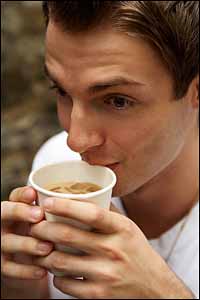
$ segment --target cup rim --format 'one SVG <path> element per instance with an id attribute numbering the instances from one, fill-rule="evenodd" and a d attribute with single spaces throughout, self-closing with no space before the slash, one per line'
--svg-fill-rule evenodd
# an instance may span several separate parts
<path id="1" fill-rule="evenodd" d="M 28 179 L 28 185 L 31 186 L 37 191 L 48 196 L 59 198 L 86 199 L 98 196 L 106 192 L 110 189 L 112 189 L 115 185 L 117 180 L 116 175 L 112 170 L 107 167 L 98 165 L 91 165 L 89 166 L 93 166 L 106 169 L 110 173 L 112 177 L 112 181 L 108 186 L 97 191 L 84 194 L 78 194 L 62 193 L 52 192 L 45 189 L 41 187 L 33 181 L 33 177 L 35 174 L 37 172 L 42 169 L 50 166 L 57 165 L 65 163 L 70 163 L 70 162 L 74 163 L 75 162 L 87 164 L 90 165 L 86 162 L 81 160 L 68 160 L 60 162 L 57 163 L 53 163 L 47 164 L 35 170 L 31 171 L 31 172 Z"/>

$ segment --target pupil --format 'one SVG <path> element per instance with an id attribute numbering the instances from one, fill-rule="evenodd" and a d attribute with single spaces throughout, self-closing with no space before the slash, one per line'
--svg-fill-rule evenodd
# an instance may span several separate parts
<path id="1" fill-rule="evenodd" d="M 124 99 L 122 98 L 116 98 L 114 102 L 117 107 L 123 107 L 124 105 Z"/>

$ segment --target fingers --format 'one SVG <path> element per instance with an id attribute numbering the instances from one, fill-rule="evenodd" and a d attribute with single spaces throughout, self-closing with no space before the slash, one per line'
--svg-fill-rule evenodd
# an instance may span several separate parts
<path id="1" fill-rule="evenodd" d="M 103 299 L 107 298 L 104 291 L 102 287 L 96 283 L 91 281 L 78 279 L 73 279 L 65 277 L 54 277 L 54 283 L 55 287 L 56 287 L 64 293 L 70 295 L 79 299 Z"/>
<path id="2" fill-rule="evenodd" d="M 100 281 L 113 282 L 117 280 L 118 275 L 115 267 L 115 263 L 104 258 L 97 256 L 82 256 L 74 255 L 57 251 L 53 251 L 47 256 L 34 259 L 34 263 L 49 270 L 55 270 L 64 273 L 66 276 L 75 277 L 73 278 L 82 277 L 96 281 Z"/>
<path id="3" fill-rule="evenodd" d="M 51 252 L 53 248 L 53 244 L 51 243 L 46 242 L 42 242 L 34 238 L 30 237 L 21 236 L 14 234 L 10 233 L 8 234 L 3 234 L 1 238 L 1 244 L 2 244 L 1 248 L 3 252 L 12 254 L 21 253 L 25 253 L 31 255 L 39 255 L 44 256 L 42 255 L 47 255 Z"/>
<path id="4" fill-rule="evenodd" d="M 31 205 L 37 198 L 37 194 L 32 188 L 28 187 L 21 187 L 23 188 L 18 188 L 12 191 L 9 198 L 10 201 L 4 201 L 1 203 L 2 237 L 1 245 L 2 255 L 1 257 L 2 261 L 1 267 L 1 271 L 4 276 L 9 277 L 23 279 L 38 279 L 43 277 L 48 273 L 40 267 L 36 266 L 23 264 L 12 261 L 12 254 L 24 253 L 34 255 L 47 255 L 52 250 L 53 246 L 49 243 L 45 243 L 43 244 L 39 241 L 31 237 L 27 237 L 11 233 L 11 230 L 16 232 L 20 224 L 27 228 L 27 224 L 30 223 L 34 223 L 38 222 L 44 218 L 44 211 L 39 207 Z M 22 223 L 24 222 L 29 222 L 27 223 Z"/>
<path id="5" fill-rule="evenodd" d="M 74 219 L 88 225 L 105 233 L 113 233 L 121 230 L 122 225 L 125 217 L 123 215 L 101 208 L 94 204 L 83 201 L 71 200 L 72 199 L 51 198 L 47 198 L 43 200 L 42 205 L 46 211 L 56 215 L 67 217 Z"/>
<path id="6" fill-rule="evenodd" d="M 46 270 L 40 267 L 31 265 L 20 264 L 7 260 L 3 257 L 2 256 L 1 263 L 1 274 L 8 277 L 23 279 L 39 279 L 44 277 L 45 275 L 46 277 L 47 272 Z"/>
<path id="7" fill-rule="evenodd" d="M 31 226 L 30 234 L 34 237 L 43 240 L 47 240 L 57 244 L 65 245 L 74 248 L 78 249 L 89 254 L 100 255 L 104 257 L 108 257 L 113 260 L 124 260 L 123 253 L 118 246 L 119 242 L 123 239 L 123 235 L 114 234 L 110 235 L 100 233 L 90 232 L 73 227 L 66 224 L 57 223 L 45 221 L 40 222 Z"/>
<path id="8" fill-rule="evenodd" d="M 96 234 L 91 232 L 85 231 L 82 230 L 71 226 L 66 224 L 59 223 L 53 222 L 43 221 L 39 223 L 31 226 L 30 233 L 30 235 L 38 239 L 45 240 L 52 242 L 52 243 L 64 245 L 76 248 L 89 253 L 96 253 L 98 247 L 97 242 L 95 242 L 96 238 Z"/>
<path id="9" fill-rule="evenodd" d="M 64 272 L 67 276 L 76 277 L 88 276 L 88 268 L 90 267 L 85 260 L 85 257 L 81 256 L 76 256 L 57 251 L 52 251 L 48 256 L 35 258 L 34 260 L 34 264 L 45 268 L 51 271 L 54 270 L 60 272 Z M 91 269 L 90 272 L 91 274 Z"/>
<path id="10" fill-rule="evenodd" d="M 17 188 L 15 189 L 10 193 L 9 200 L 15 202 L 23 202 L 29 204 L 31 204 L 33 202 L 37 199 L 37 193 L 33 188 L 28 186 L 24 186 L 24 187 Z"/>
<path id="11" fill-rule="evenodd" d="M 1 204 L 1 220 L 4 221 L 10 221 L 8 220 L 15 221 L 24 221 L 33 223 L 38 222 L 44 218 L 44 213 L 42 209 L 40 207 L 36 206 L 31 206 L 27 204 L 23 203 L 18 203 L 10 201 L 3 201 Z"/>

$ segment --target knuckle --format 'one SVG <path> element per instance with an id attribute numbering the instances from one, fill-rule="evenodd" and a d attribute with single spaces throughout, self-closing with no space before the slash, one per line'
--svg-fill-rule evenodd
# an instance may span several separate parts
<path id="1" fill-rule="evenodd" d="M 35 224 L 30 224 L 29 229 L 29 236 L 36 237 L 38 237 L 40 233 L 40 232 L 45 231 L 45 227 L 47 223 L 47 222 L 48 221 L 44 220 L 40 222 Z"/>
<path id="2" fill-rule="evenodd" d="M 123 256 L 120 250 L 120 247 L 116 247 L 114 243 L 108 242 L 103 242 L 103 243 L 99 245 L 99 249 L 107 256 L 113 260 L 123 260 Z"/>
<path id="3" fill-rule="evenodd" d="M 19 205 L 18 203 L 13 203 L 12 210 L 12 214 L 16 217 L 18 218 L 22 213 L 22 209 L 23 210 Z"/>
<path id="4" fill-rule="evenodd" d="M 57 237 L 57 242 L 63 244 L 65 244 L 72 241 L 73 235 L 70 229 L 68 228 L 62 228 L 62 230 L 60 230 L 59 235 Z"/>
<path id="5" fill-rule="evenodd" d="M 107 298 L 107 294 L 106 289 L 105 287 L 100 285 L 101 286 L 96 286 L 90 289 L 90 294 L 89 292 L 90 299 L 105 299 Z"/>
<path id="6" fill-rule="evenodd" d="M 60 270 L 61 269 L 62 269 L 64 264 L 62 259 L 58 253 L 56 252 L 55 252 L 51 254 L 51 259 L 50 257 L 51 263 L 51 268 Z"/>
<path id="7" fill-rule="evenodd" d="M 100 276 L 103 277 L 101 278 L 107 282 L 111 282 L 113 283 L 118 281 L 119 280 L 119 276 L 116 274 L 114 270 L 110 268 L 105 268 L 103 272 L 101 272 Z"/>
<path id="8" fill-rule="evenodd" d="M 19 265 L 18 265 L 16 270 L 15 271 L 17 277 L 21 279 L 29 279 L 34 278 L 34 271 L 35 267 L 29 266 L 31 267 L 27 266 L 25 267 L 21 264 Z"/>
<path id="9" fill-rule="evenodd" d="M 129 219 L 125 217 L 124 218 L 124 219 L 122 223 L 121 224 L 121 231 L 122 233 L 127 235 L 130 236 L 131 234 L 131 237 L 134 233 L 135 229 L 134 223 Z"/>
<path id="10" fill-rule="evenodd" d="M 104 210 L 94 204 L 92 206 L 92 214 L 90 216 L 92 224 L 94 222 L 98 223 L 102 221 L 104 218 L 104 214 L 105 216 Z"/>
<path id="11" fill-rule="evenodd" d="M 31 254 L 37 253 L 38 252 L 37 249 L 38 242 L 35 240 L 31 238 L 28 238 L 28 239 L 25 237 L 24 237 L 21 242 L 20 248 L 23 249 L 24 252 Z"/>

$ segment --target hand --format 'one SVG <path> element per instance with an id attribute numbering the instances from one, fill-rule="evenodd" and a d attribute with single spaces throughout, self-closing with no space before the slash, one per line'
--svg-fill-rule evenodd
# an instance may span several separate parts
<path id="1" fill-rule="evenodd" d="M 90 203 L 72 200 L 47 198 L 44 208 L 47 211 L 54 214 L 75 219 L 93 227 L 98 232 L 89 232 L 64 224 L 43 221 L 36 225 L 32 225 L 31 232 L 32 236 L 53 242 L 74 247 L 86 252 L 85 256 L 77 256 L 70 254 L 54 251 L 44 258 L 35 259 L 35 263 L 50 270 L 53 269 L 66 272 L 66 277 L 54 277 L 54 285 L 63 292 L 78 298 L 94 299 L 97 298 L 155 298 L 166 297 L 171 295 L 167 289 L 172 283 L 176 285 L 176 278 L 159 255 L 152 249 L 147 240 L 136 224 L 126 217 L 117 213 L 100 208 L 95 205 Z M 85 280 L 79 280 L 74 278 L 83 276 Z"/>
<path id="2" fill-rule="evenodd" d="M 21 187 L 12 191 L 9 198 L 10 201 L 3 201 L 1 204 L 1 219 L 2 223 L 1 234 L 1 248 L 2 252 L 1 259 L 2 264 L 1 273 L 7 281 L 12 278 L 25 279 L 40 279 L 45 276 L 47 272 L 44 268 L 32 264 L 32 256 L 43 256 L 49 254 L 53 247 L 52 243 L 47 242 L 43 242 L 35 238 L 28 236 L 28 233 L 30 228 L 30 224 L 39 223 L 44 217 L 44 211 L 40 208 L 32 204 L 36 199 L 37 193 L 30 187 Z"/>

